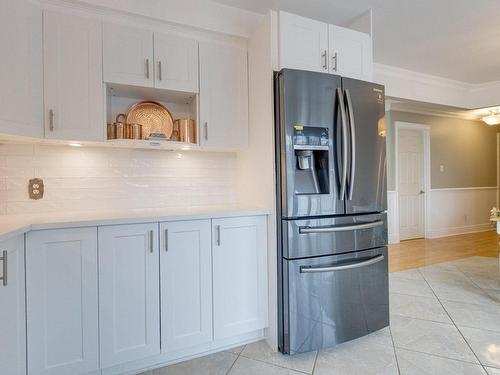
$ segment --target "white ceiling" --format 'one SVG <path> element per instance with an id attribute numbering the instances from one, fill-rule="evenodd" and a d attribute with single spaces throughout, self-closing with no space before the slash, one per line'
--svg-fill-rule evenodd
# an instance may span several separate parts
<path id="1" fill-rule="evenodd" d="M 308 0 L 213 0 L 220 3 L 264 14 L 270 9 L 280 9 L 326 22 L 342 25 L 369 9 L 373 9 L 374 56 L 375 62 L 470 83 L 482 83 L 500 80 L 500 1 L 494 0 Z"/>

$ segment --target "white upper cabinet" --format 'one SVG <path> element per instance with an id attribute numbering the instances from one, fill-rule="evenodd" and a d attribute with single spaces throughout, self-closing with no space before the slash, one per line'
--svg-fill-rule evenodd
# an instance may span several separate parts
<path id="1" fill-rule="evenodd" d="M 28 347 L 28 375 L 59 375 L 100 374 L 99 368 L 98 315 L 97 227 L 35 231 L 27 234 L 26 247 L 27 333 Z"/>
<path id="2" fill-rule="evenodd" d="M 55 139 L 104 141 L 104 92 L 102 80 L 102 53 L 101 22 L 97 19 L 71 13 L 51 11 L 46 10 L 44 14 L 44 92 L 45 114 L 45 137 Z"/>
<path id="3" fill-rule="evenodd" d="M 104 23 L 103 28 L 103 47 L 104 81 L 106 82 L 147 87 L 154 87 L 154 67 L 153 44 L 153 32 L 148 30 L 111 23 Z"/>
<path id="4" fill-rule="evenodd" d="M 158 224 L 154 223 L 106 226 L 99 228 L 99 275 L 100 327 L 101 367 L 105 368 L 135 360 L 142 359 L 160 353 L 159 266 L 159 257 Z"/>
<path id="5" fill-rule="evenodd" d="M 43 82 L 42 53 L 42 11 L 34 2 L 27 0 L 1 0 L 0 5 L 0 49 L 2 53 L 0 68 L 0 133 L 34 137 L 43 137 L 43 93 L 42 86 Z"/>
<path id="6" fill-rule="evenodd" d="M 279 67 L 336 74 L 346 77 L 370 81 L 372 80 L 373 63 L 372 40 L 369 34 L 333 25 L 284 12 L 279 12 L 279 28 L 278 32 L 279 46 Z"/>
<path id="7" fill-rule="evenodd" d="M 165 89 L 189 92 L 198 92 L 198 43 L 196 40 L 175 35 L 155 32 L 154 38 L 155 78 L 155 87 Z"/>
<path id="8" fill-rule="evenodd" d="M 298 69 L 320 72 L 328 72 L 328 25 L 322 22 L 288 13 L 284 12 L 279 12 L 279 54 L 280 64 L 282 68 Z"/>
<path id="9" fill-rule="evenodd" d="M 0 243 L 0 266 L 0 299 L 1 303 L 0 312 L 0 374 L 11 375 L 26 375 L 26 354 L 25 287 L 24 245 L 24 236 L 22 235 Z"/>
<path id="10" fill-rule="evenodd" d="M 197 220 L 191 221 L 160 223 L 161 244 L 160 248 L 161 298 L 161 324 L 162 352 L 174 352 L 210 342 L 212 338 L 212 297 L 211 228 L 210 220 Z"/>
<path id="11" fill-rule="evenodd" d="M 373 58 L 371 37 L 367 34 L 349 29 L 333 25 L 329 25 L 330 72 L 344 76 L 368 81 L 372 81 L 373 69 Z"/>
<path id="12" fill-rule="evenodd" d="M 248 90 L 247 53 L 245 49 L 238 46 L 223 43 L 202 41 L 199 46 L 200 70 L 200 145 L 209 147 L 230 148 L 243 148 L 248 146 Z"/>
<path id="13" fill-rule="evenodd" d="M 189 92 L 198 92 L 198 44 L 196 40 L 172 34 L 163 33 L 111 23 L 104 23 L 103 29 L 104 71 L 104 82 L 164 89 Z"/>
<path id="14" fill-rule="evenodd" d="M 267 222 L 264 216 L 252 217 L 230 218 L 213 220 L 213 295 L 214 317 L 214 339 L 223 339 L 265 328 L 268 326 L 267 293 Z"/>

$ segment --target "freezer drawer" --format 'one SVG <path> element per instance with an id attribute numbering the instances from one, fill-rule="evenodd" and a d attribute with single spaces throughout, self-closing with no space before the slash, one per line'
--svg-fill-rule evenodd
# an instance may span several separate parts
<path id="1" fill-rule="evenodd" d="M 282 257 L 289 259 L 302 258 L 337 254 L 379 247 L 387 245 L 387 217 L 386 213 L 318 219 L 296 220 L 282 220 Z"/>
<path id="2" fill-rule="evenodd" d="M 293 260 L 283 260 L 283 317 L 280 335 L 280 351 L 289 354 L 293 354 L 328 347 L 366 335 L 389 325 L 388 267 L 386 246 L 381 248 L 335 256 Z"/>

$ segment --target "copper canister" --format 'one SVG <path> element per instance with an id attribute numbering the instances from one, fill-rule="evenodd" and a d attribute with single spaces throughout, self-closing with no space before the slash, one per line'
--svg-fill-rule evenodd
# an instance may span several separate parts
<path id="1" fill-rule="evenodd" d="M 127 132 L 125 120 L 125 115 L 123 114 L 118 114 L 115 121 L 114 125 L 115 129 L 115 139 L 123 139 L 127 138 L 127 136 L 126 132 Z M 120 119 L 124 119 L 121 122 Z"/>
<path id="2" fill-rule="evenodd" d="M 127 138 L 130 139 L 139 140 L 137 139 L 142 139 L 142 125 L 140 124 L 134 123 L 132 124 L 127 124 L 128 131 L 127 132 Z"/>
<path id="3" fill-rule="evenodd" d="M 176 122 L 179 132 L 179 141 L 188 143 L 192 143 L 195 144 L 196 142 L 196 136 L 195 125 L 194 120 L 190 119 L 179 119 L 175 120 L 174 125 Z"/>

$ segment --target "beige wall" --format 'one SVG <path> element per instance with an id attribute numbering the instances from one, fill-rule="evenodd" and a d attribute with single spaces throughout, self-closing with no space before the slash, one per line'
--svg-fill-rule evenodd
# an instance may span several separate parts
<path id="1" fill-rule="evenodd" d="M 399 121 L 426 125 L 430 125 L 431 167 L 431 188 L 435 189 L 442 188 L 482 187 L 497 185 L 496 170 L 496 135 L 498 128 L 485 125 L 483 122 L 444 117 L 392 111 L 386 113 L 388 158 L 388 190 L 395 190 L 395 143 L 394 136 L 395 122 Z M 444 165 L 444 172 L 440 172 L 440 165 Z"/>

